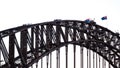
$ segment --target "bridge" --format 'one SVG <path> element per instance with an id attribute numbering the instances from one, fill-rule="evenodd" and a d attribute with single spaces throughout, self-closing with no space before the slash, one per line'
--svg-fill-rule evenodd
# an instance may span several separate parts
<path id="1" fill-rule="evenodd" d="M 70 68 L 76 68 L 78 68 L 75 66 L 79 65 L 79 68 L 120 68 L 120 35 L 117 33 L 115 33 L 108 29 L 99 25 L 98 25 L 93 21 L 89 22 L 91 23 L 86 23 L 85 21 L 73 20 L 56 20 L 52 21 L 34 24 L 24 24 L 24 25 L 13 28 L 8 29 L 6 30 L 0 31 L 0 67 L 5 68 L 33 68 L 33 65 L 36 64 L 36 68 L 39 66 L 41 66 L 38 68 L 51 68 L 55 67 L 53 65 L 57 66 L 54 68 L 60 68 L 61 64 L 61 48 L 64 47 L 64 57 L 64 62 L 63 62 L 65 67 L 63 68 L 69 68 L 69 60 L 71 59 L 67 59 L 71 56 L 67 55 L 71 52 L 68 52 L 71 45 L 73 46 L 73 67 Z M 53 54 L 54 50 L 56 54 L 54 59 L 56 63 L 53 64 Z M 76 57 L 79 55 L 79 63 L 76 61 L 78 61 Z M 43 60 L 44 57 L 46 57 L 46 60 Z M 40 64 L 38 63 L 39 61 L 40 63 Z M 79 50 L 79 54 L 78 53 Z"/>

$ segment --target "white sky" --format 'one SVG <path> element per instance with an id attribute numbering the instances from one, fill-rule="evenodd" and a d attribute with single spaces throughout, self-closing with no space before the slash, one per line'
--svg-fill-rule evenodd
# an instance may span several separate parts
<path id="1" fill-rule="evenodd" d="M 120 0 L 0 0 L 0 30 L 2 30 L 17 26 L 24 24 L 31 23 L 38 23 L 42 22 L 49 21 L 56 19 L 69 19 L 84 20 L 88 18 L 94 19 L 95 17 L 95 21 L 99 24 L 111 29 L 114 31 L 118 30 L 120 25 L 119 22 L 120 22 L 119 17 L 120 19 L 120 4 Z M 99 19 L 103 16 L 108 16 L 108 20 L 106 21 L 101 21 L 101 19 Z"/>
<path id="2" fill-rule="evenodd" d="M 0 0 L 0 31 L 3 30 L 14 27 L 29 23 L 38 23 L 47 21 L 51 21 L 55 19 L 69 19 L 80 20 L 84 20 L 88 18 L 94 19 L 95 17 L 95 20 L 97 23 L 98 24 L 106 27 L 115 32 L 115 31 L 119 31 L 120 33 L 120 18 L 120 0 Z M 107 20 L 103 21 L 101 19 L 102 16 L 107 16 L 108 18 Z"/>

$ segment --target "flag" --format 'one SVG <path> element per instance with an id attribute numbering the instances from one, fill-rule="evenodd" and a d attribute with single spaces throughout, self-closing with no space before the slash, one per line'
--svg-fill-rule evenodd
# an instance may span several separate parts
<path id="1" fill-rule="evenodd" d="M 105 16 L 100 19 L 102 20 L 107 20 L 107 16 Z"/>

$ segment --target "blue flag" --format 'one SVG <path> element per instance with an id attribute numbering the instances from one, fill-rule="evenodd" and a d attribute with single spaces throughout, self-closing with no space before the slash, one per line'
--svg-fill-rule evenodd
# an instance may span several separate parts
<path id="1" fill-rule="evenodd" d="M 107 20 L 107 16 L 105 16 L 100 19 L 102 20 Z"/>

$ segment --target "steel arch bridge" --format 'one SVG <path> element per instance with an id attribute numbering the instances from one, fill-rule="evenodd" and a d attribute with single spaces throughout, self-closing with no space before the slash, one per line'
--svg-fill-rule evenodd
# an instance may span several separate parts
<path id="1" fill-rule="evenodd" d="M 87 49 L 92 51 L 99 55 L 103 58 L 114 68 L 120 68 L 120 35 L 111 31 L 108 29 L 98 25 L 93 21 L 89 22 L 91 23 L 86 23 L 85 21 L 71 20 L 53 20 L 55 21 L 46 22 L 35 24 L 27 24 L 13 28 L 1 31 L 0 32 L 0 58 L 2 54 L 5 63 L 0 65 L 3 68 L 27 68 L 31 66 L 45 56 L 49 55 L 49 54 L 55 50 L 57 51 L 57 68 L 60 68 L 60 63 L 59 65 L 60 59 L 59 57 L 60 49 L 63 46 L 67 47 L 66 48 L 66 68 L 68 68 L 67 63 L 68 63 L 67 60 L 68 55 L 67 54 L 67 50 L 68 44 L 73 44 L 74 46 L 74 65 L 75 63 L 75 56 L 76 56 L 75 52 L 76 46 L 74 45 L 79 45 L 81 48 L 81 54 L 83 54 L 82 49 L 83 51 L 83 47 L 87 48 Z M 6 40 L 8 40 L 8 44 L 7 46 L 4 40 L 4 38 L 5 38 L 8 37 Z M 15 52 L 17 51 L 18 52 L 18 56 L 15 56 Z M 81 63 L 81 67 L 83 67 L 83 63 Z M 48 62 L 47 61 L 47 66 L 48 64 Z M 16 37 L 20 36 L 19 37 L 19 38 Z M 84 56 L 80 57 L 83 58 L 83 57 Z M 52 68 L 51 65 L 50 68 Z M 82 59 L 81 61 L 83 61 Z M 74 67 L 75 68 L 75 64 Z M 47 67 L 48 68 L 48 66 Z"/>

